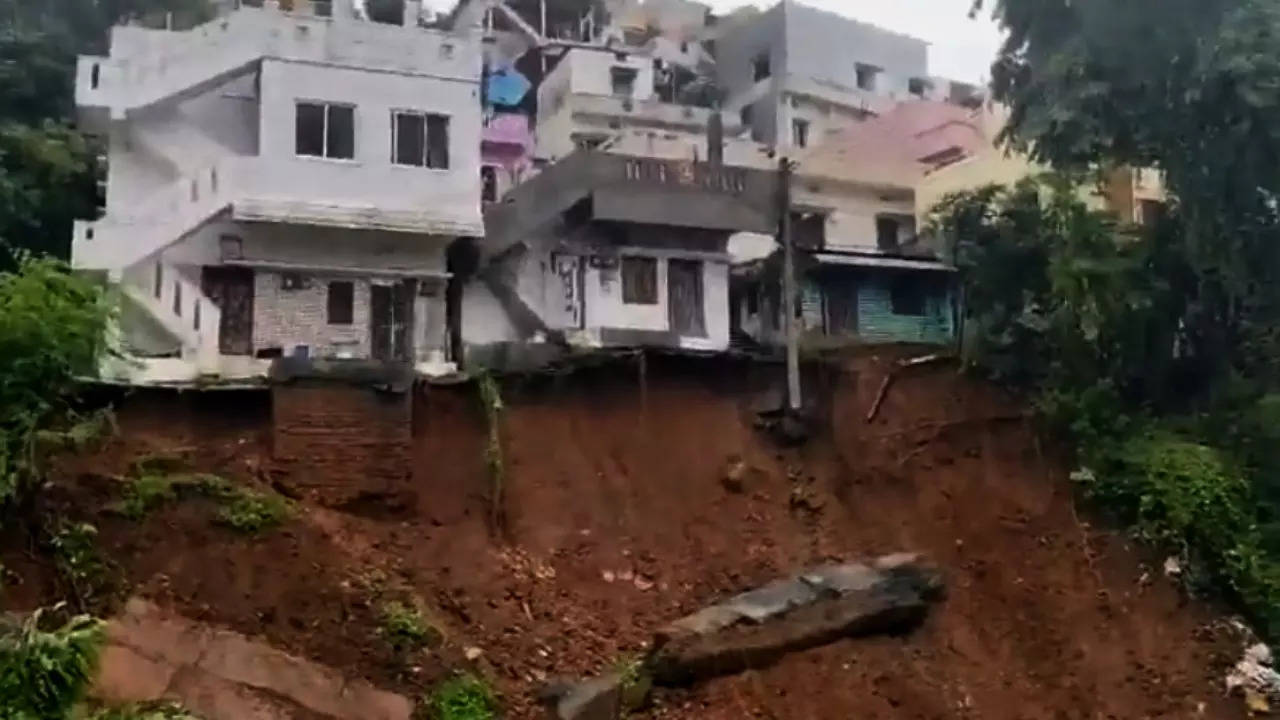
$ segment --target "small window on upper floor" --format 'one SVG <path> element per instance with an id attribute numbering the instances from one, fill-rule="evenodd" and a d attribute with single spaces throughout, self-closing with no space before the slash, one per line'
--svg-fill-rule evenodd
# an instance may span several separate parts
<path id="1" fill-rule="evenodd" d="M 861 63 L 856 64 L 856 83 L 858 88 L 865 91 L 875 91 L 876 89 L 878 76 L 881 72 L 881 68 Z"/>
<path id="2" fill-rule="evenodd" d="M 919 97 L 924 97 L 929 87 L 929 83 L 926 79 L 917 77 L 908 79 L 908 91 L 912 96 Z"/>
<path id="3" fill-rule="evenodd" d="M 447 116 L 414 112 L 398 111 L 392 113 L 392 160 L 394 164 L 439 169 L 449 169 L 449 120 Z"/>
<path id="4" fill-rule="evenodd" d="M 298 102 L 296 106 L 295 141 L 295 151 L 298 156 L 354 159 L 354 106 L 328 103 Z"/>
<path id="5" fill-rule="evenodd" d="M 810 121 L 802 119 L 794 119 L 792 125 L 792 141 L 793 145 L 799 148 L 807 148 L 809 140 Z"/>
<path id="6" fill-rule="evenodd" d="M 758 82 L 771 77 L 771 59 L 769 53 L 765 52 L 757 56 L 752 60 L 753 74 L 754 81 Z"/>
<path id="7" fill-rule="evenodd" d="M 899 233 L 900 223 L 897 218 L 886 216 L 877 216 L 876 221 L 877 243 L 878 248 L 884 250 L 891 250 L 897 248 L 899 244 Z"/>
<path id="8" fill-rule="evenodd" d="M 634 96 L 637 74 L 637 70 L 633 68 L 620 66 L 611 67 L 611 93 L 616 96 L 629 98 Z"/>

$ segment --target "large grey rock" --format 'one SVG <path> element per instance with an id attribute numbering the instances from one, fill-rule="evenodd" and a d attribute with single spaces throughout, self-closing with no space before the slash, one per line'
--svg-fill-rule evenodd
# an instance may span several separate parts
<path id="1" fill-rule="evenodd" d="M 768 665 L 787 653 L 824 645 L 845 637 L 902 632 L 917 626 L 927 614 L 929 603 L 941 596 L 942 582 L 938 572 L 913 555 L 894 555 L 873 562 L 823 566 L 736 596 L 668 625 L 656 633 L 654 653 L 649 663 L 658 684 L 679 685 Z"/>

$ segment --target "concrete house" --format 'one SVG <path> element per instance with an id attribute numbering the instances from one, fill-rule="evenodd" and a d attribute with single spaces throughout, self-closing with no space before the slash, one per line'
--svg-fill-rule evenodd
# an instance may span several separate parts
<path id="1" fill-rule="evenodd" d="M 778 197 L 775 173 L 703 162 L 665 160 L 602 150 L 581 149 L 547 168 L 485 210 L 486 230 L 477 279 L 466 287 L 464 336 L 467 364 L 501 366 L 512 347 L 553 346 L 558 350 L 651 347 L 698 351 L 723 351 L 729 347 L 730 331 L 728 239 L 737 232 L 771 233 L 776 226 Z"/>
<path id="2" fill-rule="evenodd" d="M 940 83 L 928 76 L 927 43 L 791 0 L 783 0 L 765 12 L 737 12 L 723 19 L 716 29 L 714 44 L 719 84 L 727 91 L 726 112 L 737 114 L 742 124 L 750 127 L 753 139 L 780 148 L 804 148 L 818 144 L 830 132 L 853 126 L 864 119 L 892 108 L 898 101 L 923 98 L 940 91 Z"/>
<path id="3" fill-rule="evenodd" d="M 927 174 L 969 155 L 986 143 L 973 111 L 948 103 L 917 101 L 903 103 L 873 119 L 841 131 L 801 155 L 792 186 L 792 237 L 799 251 L 799 311 L 803 342 L 816 348 L 854 342 L 902 342 L 945 344 L 954 340 L 957 313 L 953 267 L 940 258 L 942 254 L 919 239 L 915 213 L 915 189 Z M 784 344 L 778 257 L 738 264 L 734 270 L 735 330 L 763 345 Z"/>
<path id="4" fill-rule="evenodd" d="M 481 236 L 481 42 L 477 34 L 421 28 L 418 3 L 408 2 L 403 25 L 372 23 L 357 0 L 290 3 L 288 12 L 271 0 L 258 7 L 238 7 L 197 28 L 179 32 L 126 27 L 114 28 L 108 57 L 80 57 L 75 92 L 84 127 L 105 137 L 109 148 L 105 216 L 76 224 L 72 265 L 118 284 L 123 300 L 119 331 L 130 361 L 104 371 L 131 382 L 180 382 L 209 377 L 248 378 L 260 376 L 274 356 L 300 356 L 413 362 L 429 369 L 444 367 L 450 355 L 449 326 L 447 250 L 460 238 Z"/>

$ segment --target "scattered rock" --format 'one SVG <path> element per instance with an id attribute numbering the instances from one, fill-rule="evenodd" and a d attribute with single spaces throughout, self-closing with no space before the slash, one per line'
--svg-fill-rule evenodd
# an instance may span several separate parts
<path id="1" fill-rule="evenodd" d="M 477 660 L 483 655 L 483 651 L 481 648 L 472 646 L 465 649 L 464 652 L 464 656 L 466 660 L 473 662 Z"/>
<path id="2" fill-rule="evenodd" d="M 745 488 L 745 479 L 747 472 L 747 465 L 741 458 L 731 459 L 721 482 L 728 491 L 736 493 L 742 493 Z"/>

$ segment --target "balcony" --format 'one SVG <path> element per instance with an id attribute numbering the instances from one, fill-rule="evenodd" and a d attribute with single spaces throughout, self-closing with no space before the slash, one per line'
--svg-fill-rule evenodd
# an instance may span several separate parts
<path id="1" fill-rule="evenodd" d="M 480 132 L 480 141 L 485 146 L 492 147 L 502 150 L 513 150 L 517 149 L 523 152 L 531 149 L 534 144 L 534 135 L 529 128 L 529 116 L 515 113 L 499 113 L 485 119 L 484 127 Z"/>
<path id="2" fill-rule="evenodd" d="M 639 101 L 629 98 L 604 95 L 572 94 L 567 103 L 576 120 L 590 120 L 605 121 L 622 118 L 628 126 L 691 132 L 704 132 L 709 122 L 712 109 L 667 103 L 656 100 Z"/>
<path id="3" fill-rule="evenodd" d="M 674 160 L 666 160 L 594 151 L 579 151 L 543 170 L 540 174 L 509 192 L 501 203 L 490 206 L 485 213 L 485 226 L 494 245 L 501 248 L 554 219 L 572 207 L 582 205 L 590 214 L 583 219 L 738 232 L 773 233 L 777 223 L 777 174 L 772 171 Z"/>

